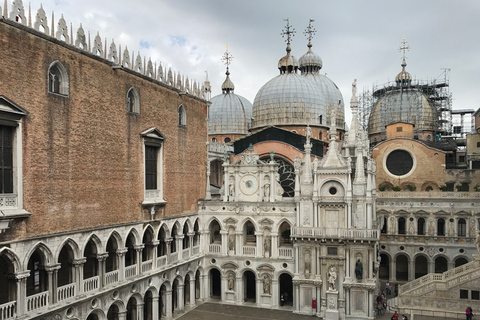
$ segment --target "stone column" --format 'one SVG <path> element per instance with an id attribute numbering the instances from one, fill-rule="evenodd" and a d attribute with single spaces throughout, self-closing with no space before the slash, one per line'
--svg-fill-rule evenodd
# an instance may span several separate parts
<path id="1" fill-rule="evenodd" d="M 58 288 L 57 278 L 58 270 L 59 270 L 61 266 L 60 264 L 56 264 L 51 266 L 46 266 L 45 269 L 46 270 L 48 274 L 49 304 L 51 305 L 57 303 L 57 286 Z"/>
<path id="2" fill-rule="evenodd" d="M 435 271 L 435 261 L 431 260 L 432 261 L 428 261 L 428 273 L 434 273 Z"/>
<path id="3" fill-rule="evenodd" d="M 136 252 L 136 258 L 137 272 L 137 276 L 141 274 L 142 272 L 142 252 L 145 246 L 146 245 L 142 244 L 140 245 L 136 245 L 135 244 L 134 249 Z"/>
<path id="4" fill-rule="evenodd" d="M 171 257 L 171 246 L 172 238 L 167 238 L 169 239 L 165 239 L 166 247 L 166 263 L 169 264 L 170 264 L 171 260 L 170 255 Z"/>
<path id="5" fill-rule="evenodd" d="M 415 260 L 413 259 L 409 259 L 408 262 L 408 281 L 411 281 L 415 279 Z"/>
<path id="6" fill-rule="evenodd" d="M 117 313 L 118 319 L 119 320 L 126 320 L 126 317 L 127 311 L 122 311 L 124 312 L 119 312 Z"/>
<path id="7" fill-rule="evenodd" d="M 169 290 L 167 291 L 166 292 L 166 299 L 165 303 L 166 307 L 166 318 L 172 318 L 173 314 L 172 305 L 172 292 L 173 291 Z"/>
<path id="8" fill-rule="evenodd" d="M 183 284 L 179 284 L 177 287 L 177 297 L 178 307 L 179 311 L 183 313 L 185 311 L 184 300 L 184 291 L 185 285 Z"/>
<path id="9" fill-rule="evenodd" d="M 200 277 L 201 281 L 200 282 L 200 299 L 203 301 L 207 301 L 209 296 L 209 293 L 208 293 L 210 285 L 208 283 L 209 279 L 209 275 L 207 273 L 206 275 L 202 274 Z"/>
<path id="10" fill-rule="evenodd" d="M 390 268 L 391 272 L 390 273 L 390 279 L 389 279 L 391 283 L 395 282 L 397 281 L 396 276 L 396 259 L 391 259 L 390 264 Z"/>
<path id="11" fill-rule="evenodd" d="M 277 259 L 279 255 L 279 240 L 280 235 L 277 233 L 271 233 L 271 258 L 273 259 Z"/>
<path id="12" fill-rule="evenodd" d="M 157 264 L 158 246 L 160 242 L 159 240 L 154 240 L 156 241 L 152 241 L 153 251 L 152 256 L 152 269 L 154 270 L 158 267 Z"/>
<path id="13" fill-rule="evenodd" d="M 192 306 L 196 305 L 195 304 L 195 297 L 196 293 L 195 288 L 195 278 L 192 279 L 191 278 L 188 284 L 190 289 L 189 288 L 190 296 L 189 305 Z"/>
<path id="14" fill-rule="evenodd" d="M 119 278 L 119 282 L 123 281 L 125 278 L 125 254 L 126 254 L 128 250 L 127 248 L 122 248 L 124 249 L 118 249 L 117 248 L 116 253 L 118 257 L 118 262 Z"/>
<path id="15" fill-rule="evenodd" d="M 138 303 L 136 309 L 136 313 L 137 317 L 136 320 L 143 320 L 144 318 L 144 303 Z"/>
<path id="16" fill-rule="evenodd" d="M 368 261 L 364 261 L 364 263 L 368 269 L 368 278 L 371 279 L 373 278 L 373 265 L 375 260 L 374 257 L 374 253 L 372 248 L 368 249 Z"/>
<path id="17" fill-rule="evenodd" d="M 17 273 L 13 276 L 16 282 L 16 298 L 15 296 L 16 304 L 16 311 L 17 317 L 19 317 L 27 313 L 26 298 L 27 289 L 26 288 L 27 279 L 30 275 L 30 271 L 24 271 L 26 272 Z"/>
<path id="18" fill-rule="evenodd" d="M 279 296 L 279 289 L 278 280 L 276 279 L 272 279 L 271 282 L 271 290 L 272 298 L 273 300 L 272 305 L 274 308 L 278 308 L 279 304 L 280 297 Z"/>
<path id="19" fill-rule="evenodd" d="M 152 320 L 155 320 L 160 318 L 159 315 L 159 297 L 157 296 L 153 297 L 152 298 Z"/>
<path id="20" fill-rule="evenodd" d="M 106 267 L 105 262 L 108 256 L 108 253 L 101 253 L 103 254 L 98 254 L 96 258 L 97 258 L 99 266 L 99 288 L 101 288 L 105 287 L 106 283 L 106 275 L 105 277 L 106 271 Z"/>
<path id="21" fill-rule="evenodd" d="M 225 256 L 228 254 L 228 230 L 222 230 L 220 231 L 221 239 L 221 254 Z"/>
<path id="22" fill-rule="evenodd" d="M 256 241 L 256 256 L 259 257 L 264 257 L 264 243 L 263 238 L 264 240 L 263 233 L 259 231 L 255 231 Z"/>
<path id="23" fill-rule="evenodd" d="M 83 258 L 77 259 L 72 261 L 72 263 L 75 268 L 75 277 L 77 289 L 77 295 L 79 295 L 83 294 L 84 290 L 83 281 L 83 266 L 86 262 L 86 258 L 84 256 Z"/>
<path id="24" fill-rule="evenodd" d="M 237 276 L 235 286 L 237 294 L 237 304 L 241 304 L 244 303 L 245 299 L 245 293 L 243 289 L 244 287 L 243 281 L 243 277 L 239 276 Z"/>

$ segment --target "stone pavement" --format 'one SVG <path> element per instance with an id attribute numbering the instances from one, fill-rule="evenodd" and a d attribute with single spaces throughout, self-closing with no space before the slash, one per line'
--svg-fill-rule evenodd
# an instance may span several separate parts
<path id="1" fill-rule="evenodd" d="M 261 320 L 265 319 L 288 320 L 311 320 L 316 318 L 311 316 L 294 314 L 291 307 L 285 307 L 285 309 L 277 310 L 258 308 L 251 306 L 241 306 L 217 303 L 218 302 L 208 302 L 197 306 L 183 314 L 176 314 L 174 319 L 181 320 L 209 320 L 213 319 L 222 320 Z M 409 315 L 409 320 L 452 320 L 442 317 L 420 316 L 414 316 L 412 319 Z M 393 314 L 394 313 L 386 313 L 385 315 L 377 317 L 378 320 L 390 320 Z"/>

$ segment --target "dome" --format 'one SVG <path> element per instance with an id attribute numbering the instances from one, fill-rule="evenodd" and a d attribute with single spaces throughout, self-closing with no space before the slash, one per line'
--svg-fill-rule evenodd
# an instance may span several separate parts
<path id="1" fill-rule="evenodd" d="M 336 126 L 339 128 L 344 128 L 345 116 L 343 97 L 339 89 L 333 81 L 324 75 L 320 74 L 320 70 L 323 66 L 322 59 L 312 51 L 312 45 L 310 41 L 307 45 L 308 49 L 307 53 L 302 56 L 299 60 L 301 74 L 314 81 L 320 90 L 325 100 L 324 104 L 326 107 L 326 122 L 322 123 L 330 126 L 331 112 L 332 107 L 336 109 Z"/>
<path id="2" fill-rule="evenodd" d="M 410 84 L 412 80 L 412 78 L 410 74 L 405 70 L 406 65 L 405 58 L 403 58 L 402 67 L 402 71 L 396 76 L 395 80 L 397 84 L 397 85 L 406 84 Z"/>
<path id="3" fill-rule="evenodd" d="M 300 70 L 302 70 L 302 73 L 305 72 L 319 71 L 322 68 L 323 64 L 322 60 L 320 56 L 316 54 L 311 50 L 312 45 L 309 41 L 308 45 L 308 50 L 299 60 Z"/>
<path id="4" fill-rule="evenodd" d="M 414 124 L 415 130 L 424 131 L 431 131 L 435 129 L 436 112 L 434 106 L 431 105 L 426 95 L 415 87 L 394 87 L 385 93 L 375 104 L 369 116 L 369 134 L 384 132 L 387 125 L 398 122 L 405 122 Z"/>
<path id="5" fill-rule="evenodd" d="M 229 77 L 229 72 L 227 68 L 226 76 L 227 75 L 226 79 L 222 85 L 222 93 L 216 96 L 211 99 L 211 104 L 209 108 L 208 134 L 247 134 L 250 127 L 252 114 L 252 104 L 245 98 L 239 95 L 234 94 L 234 86 Z"/>
<path id="6" fill-rule="evenodd" d="M 308 124 L 319 125 L 319 116 L 326 117 L 326 99 L 321 93 L 315 82 L 308 78 L 295 73 L 284 73 L 272 79 L 263 86 L 258 92 L 254 101 L 253 108 L 254 128 L 271 125 L 287 125 L 291 124 L 304 125 Z"/>

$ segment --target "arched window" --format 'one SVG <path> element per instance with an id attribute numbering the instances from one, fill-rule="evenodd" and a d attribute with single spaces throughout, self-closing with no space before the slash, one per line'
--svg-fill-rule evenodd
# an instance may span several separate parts
<path id="1" fill-rule="evenodd" d="M 425 235 L 425 219 L 423 218 L 419 218 L 417 222 L 417 234 L 420 235 Z"/>
<path id="2" fill-rule="evenodd" d="M 129 113 L 140 114 L 140 104 L 138 92 L 133 87 L 128 90 L 127 95 L 127 102 L 126 100 L 127 108 L 127 112 Z"/>
<path id="3" fill-rule="evenodd" d="M 384 217 L 383 220 L 383 226 L 381 230 L 382 235 L 383 234 L 386 234 L 387 232 L 387 221 L 388 221 L 386 217 Z"/>
<path id="4" fill-rule="evenodd" d="M 398 234 L 406 234 L 406 223 L 405 218 L 401 217 L 398 220 Z"/>
<path id="5" fill-rule="evenodd" d="M 52 93 L 61 95 L 68 96 L 69 92 L 69 84 L 68 75 L 65 68 L 59 61 L 54 61 L 50 66 L 48 70 L 48 89 L 49 93 Z"/>
<path id="6" fill-rule="evenodd" d="M 442 218 L 441 218 L 437 220 L 437 235 L 440 236 L 445 236 L 445 220 Z"/>
<path id="7" fill-rule="evenodd" d="M 227 136 L 224 140 L 225 143 L 227 143 L 231 141 L 232 140 L 228 137 Z"/>
<path id="8" fill-rule="evenodd" d="M 458 236 L 461 237 L 466 237 L 466 221 L 463 219 L 459 219 L 458 222 Z"/>
<path id="9" fill-rule="evenodd" d="M 212 138 L 212 142 L 215 143 L 217 142 L 217 139 L 216 138 Z"/>
<path id="10" fill-rule="evenodd" d="M 184 127 L 188 126 L 187 125 L 187 120 L 185 107 L 182 105 L 181 104 L 178 108 L 178 125 Z"/>

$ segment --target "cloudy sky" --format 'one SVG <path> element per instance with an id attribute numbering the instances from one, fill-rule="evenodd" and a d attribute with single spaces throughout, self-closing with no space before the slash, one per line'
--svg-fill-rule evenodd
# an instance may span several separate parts
<path id="1" fill-rule="evenodd" d="M 402 54 L 398 51 L 404 35 L 411 49 L 407 54 L 407 69 L 415 79 L 442 81 L 447 75 L 455 109 L 477 109 L 480 84 L 480 0 L 406 0 L 402 1 L 358 0 L 343 1 L 305 0 L 288 1 L 280 0 L 171 0 L 138 0 L 134 1 L 118 0 L 31 0 L 32 17 L 42 3 L 50 21 L 53 10 L 56 21 L 62 13 L 68 25 L 72 22 L 74 33 L 80 25 L 94 37 L 97 31 L 103 39 L 112 40 L 142 55 L 198 81 L 203 81 L 207 70 L 212 86 L 212 96 L 219 94 L 221 85 L 225 77 L 225 66 L 221 60 L 226 44 L 234 59 L 230 67 L 231 78 L 236 87 L 235 93 L 244 96 L 253 103 L 256 93 L 266 82 L 278 74 L 277 65 L 279 59 L 285 55 L 285 41 L 280 34 L 287 18 L 296 30 L 292 43 L 292 53 L 297 59 L 307 51 L 307 42 L 304 32 L 310 18 L 317 32 L 313 40 L 313 51 L 322 57 L 323 72 L 338 85 L 346 101 L 350 100 L 352 81 L 357 78 L 359 92 L 393 80 L 400 71 Z"/>

